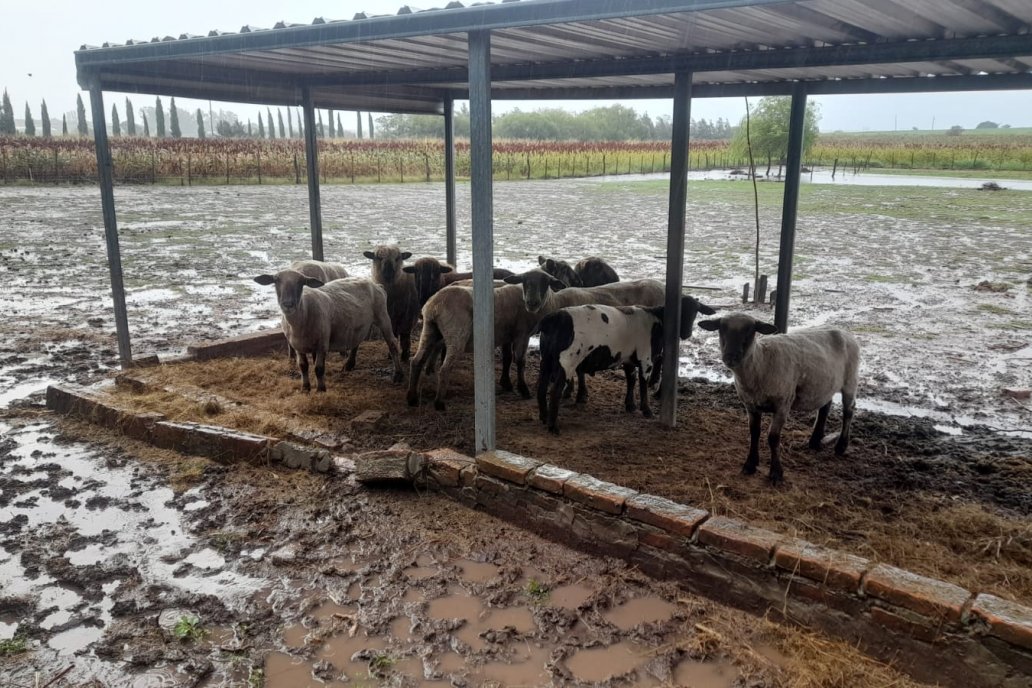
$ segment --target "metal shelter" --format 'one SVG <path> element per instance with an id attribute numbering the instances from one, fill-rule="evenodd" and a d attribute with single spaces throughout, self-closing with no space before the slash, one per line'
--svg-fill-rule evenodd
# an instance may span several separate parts
<path id="1" fill-rule="evenodd" d="M 245 26 L 237 33 L 188 34 L 83 48 L 75 53 L 80 86 L 90 91 L 120 356 L 124 366 L 132 363 L 124 296 L 103 100 L 104 90 L 300 107 L 304 109 L 313 257 L 323 258 L 314 108 L 444 114 L 446 126 L 447 257 L 455 261 L 455 223 L 453 104 L 456 99 L 470 100 L 472 229 L 474 283 L 476 451 L 495 449 L 492 269 L 493 264 L 491 99 L 672 98 L 674 107 L 666 276 L 666 308 L 675 317 L 665 333 L 668 359 L 678 350 L 678 298 L 681 293 L 687 189 L 688 126 L 691 98 L 752 95 L 791 95 L 792 103 L 774 322 L 784 332 L 787 324 L 805 105 L 807 95 L 1032 89 L 1032 3 L 1027 0 L 503 0 L 497 4 L 449 2 L 446 8 L 418 11 L 403 6 L 395 16 L 356 15 L 350 20 L 277 25 L 270 30 Z M 675 424 L 677 364 L 667 365 L 661 382 L 661 420 Z"/>

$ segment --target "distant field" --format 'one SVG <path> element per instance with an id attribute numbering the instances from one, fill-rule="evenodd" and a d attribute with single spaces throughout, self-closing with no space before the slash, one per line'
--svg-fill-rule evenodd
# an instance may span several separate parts
<path id="1" fill-rule="evenodd" d="M 846 132 L 837 131 L 828 133 L 829 136 L 948 136 L 948 128 L 946 129 L 924 130 L 892 130 L 880 131 Z M 996 128 L 972 129 L 964 129 L 961 136 L 973 135 L 982 136 L 1032 135 L 1032 127 L 1015 127 L 1005 128 L 1000 127 Z"/>

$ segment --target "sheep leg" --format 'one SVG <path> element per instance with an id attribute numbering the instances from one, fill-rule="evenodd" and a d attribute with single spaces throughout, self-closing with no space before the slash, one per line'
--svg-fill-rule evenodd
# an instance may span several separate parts
<path id="1" fill-rule="evenodd" d="M 437 375 L 437 389 L 434 404 L 436 411 L 443 411 L 446 409 L 445 400 L 447 389 L 447 383 L 452 368 L 457 357 L 456 351 L 460 351 L 462 347 L 450 346 L 447 351 L 440 365 Z"/>
<path id="2" fill-rule="evenodd" d="M 821 448 L 827 421 L 831 405 L 831 400 L 819 409 L 813 430 L 808 445 L 810 449 L 817 450 Z"/>
<path id="3" fill-rule="evenodd" d="M 512 344 L 514 357 L 516 362 L 517 382 L 517 389 L 522 398 L 526 399 L 530 399 L 532 395 L 526 382 L 525 377 L 526 354 L 529 343 L 529 337 L 525 337 Z"/>
<path id="4" fill-rule="evenodd" d="M 317 381 L 317 392 L 326 392 L 325 377 L 325 367 L 326 351 L 323 349 L 319 349 L 315 355 L 315 373 Z"/>
<path id="5" fill-rule="evenodd" d="M 770 449 L 771 455 L 770 469 L 768 478 L 771 485 L 777 485 L 783 482 L 783 472 L 780 460 L 780 451 L 781 431 L 787 419 L 788 413 L 788 408 L 791 406 L 787 404 L 777 409 L 773 416 L 768 434 L 768 444 Z"/>
<path id="6" fill-rule="evenodd" d="M 844 455 L 849 445 L 850 435 L 850 429 L 855 407 L 855 396 L 854 394 L 843 391 L 842 395 L 843 411 L 842 429 L 840 433 L 834 449 L 836 455 Z"/>
<path id="7" fill-rule="evenodd" d="M 746 475 L 751 475 L 756 472 L 759 461 L 759 451 L 758 447 L 761 428 L 761 412 L 749 410 L 750 449 L 746 461 L 742 469 L 742 473 Z"/>
<path id="8" fill-rule="evenodd" d="M 551 371 L 546 371 L 544 360 L 539 375 L 537 385 L 537 397 L 539 413 L 539 418 L 542 422 L 547 424 L 549 420 L 548 405 L 547 396 L 549 383 L 554 376 L 548 373 Z"/>
<path id="9" fill-rule="evenodd" d="M 623 366 L 626 380 L 625 409 L 629 414 L 636 410 L 636 406 L 634 398 L 635 376 L 635 371 L 634 367 L 628 364 Z M 645 398 L 643 396 L 643 406 L 645 402 Z"/>
<path id="10" fill-rule="evenodd" d="M 564 386 L 563 399 L 570 399 L 573 395 L 573 385 L 572 378 L 568 378 Z"/>
<path id="11" fill-rule="evenodd" d="M 355 368 L 357 360 L 358 347 L 356 346 L 350 350 L 350 353 L 347 358 L 344 369 L 346 371 L 351 371 Z"/>
<path id="12" fill-rule="evenodd" d="M 400 356 L 399 345 L 395 338 L 391 337 L 386 341 L 390 358 L 394 366 L 394 373 L 392 377 L 392 382 L 396 384 L 402 382 L 404 378 L 404 374 L 401 361 L 406 359 L 404 356 Z"/>
<path id="13" fill-rule="evenodd" d="M 500 381 L 500 386 L 503 391 L 508 392 L 513 391 L 513 385 L 510 377 L 510 373 L 513 359 L 513 354 L 512 347 L 507 344 L 502 344 L 502 369 Z"/>
<path id="14" fill-rule="evenodd" d="M 307 354 L 301 352 L 297 352 L 297 360 L 302 380 L 302 392 L 310 392 L 311 388 L 309 377 L 309 366 Z"/>
<path id="15" fill-rule="evenodd" d="M 653 414 L 649 406 L 648 397 L 648 381 L 643 370 L 640 362 L 634 368 L 637 372 L 640 388 L 640 402 L 642 414 L 646 418 L 651 418 Z"/>
<path id="16" fill-rule="evenodd" d="M 400 354 L 402 362 L 406 362 L 410 359 L 411 338 L 411 330 L 408 330 L 399 334 L 401 352 Z"/>
<path id="17" fill-rule="evenodd" d="M 578 371 L 577 376 L 577 395 L 574 403 L 578 405 L 583 405 L 586 403 L 587 393 L 585 381 L 585 373 L 582 371 Z"/>
<path id="18" fill-rule="evenodd" d="M 560 431 L 558 425 L 558 414 L 562 396 L 564 389 L 567 385 L 567 377 L 561 372 L 554 381 L 551 393 L 551 403 L 548 412 L 548 429 L 550 433 L 558 435 Z"/>
<path id="19" fill-rule="evenodd" d="M 410 366 L 410 380 L 407 395 L 407 403 L 411 406 L 417 406 L 419 401 L 419 381 L 425 364 L 434 357 L 440 346 L 440 339 L 434 339 L 432 335 L 427 335 L 421 338 L 419 349 L 411 361 Z"/>

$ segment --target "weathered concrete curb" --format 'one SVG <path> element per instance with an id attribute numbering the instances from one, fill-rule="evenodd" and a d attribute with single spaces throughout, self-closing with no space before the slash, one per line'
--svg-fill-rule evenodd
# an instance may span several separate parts
<path id="1" fill-rule="evenodd" d="M 690 590 L 746 610 L 822 630 L 896 666 L 922 681 L 986 688 L 1026 688 L 1032 684 L 1032 608 L 831 549 L 651 495 L 641 493 L 532 459 L 501 451 L 486 453 L 474 459 L 447 448 L 424 453 L 419 477 L 451 497 L 557 541 L 592 553 L 620 556 L 654 577 L 678 580 Z M 203 424 L 170 422 L 158 413 L 136 413 L 86 389 L 56 384 L 47 388 L 47 407 L 155 445 L 221 461 L 271 460 L 289 468 L 352 473 L 356 466 L 350 459 L 292 442 Z"/>
<path id="2" fill-rule="evenodd" d="M 200 361 L 223 357 L 236 356 L 253 356 L 265 354 L 274 350 L 282 350 L 285 354 L 287 342 L 281 329 L 275 330 L 264 330 L 217 341 L 200 343 L 188 346 L 186 355 L 195 360 Z"/>
<path id="3" fill-rule="evenodd" d="M 447 495 L 558 541 L 589 552 L 623 557 L 652 576 L 677 580 L 691 590 L 747 610 L 821 630 L 842 639 L 924 681 L 985 688 L 1026 688 L 1032 684 L 1032 609 L 1022 605 L 800 540 L 655 496 L 648 495 L 532 459 L 500 451 L 484 453 L 475 460 L 447 449 L 427 453 L 426 475 Z"/>

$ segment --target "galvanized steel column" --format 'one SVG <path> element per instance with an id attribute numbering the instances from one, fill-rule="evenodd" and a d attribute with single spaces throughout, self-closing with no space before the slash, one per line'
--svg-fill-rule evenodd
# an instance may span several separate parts
<path id="1" fill-rule="evenodd" d="M 475 453 L 495 450 L 494 328 L 494 303 L 492 277 L 493 255 L 493 212 L 491 98 L 490 88 L 490 31 L 468 32 L 470 117 L 472 241 L 474 308 Z"/>
<path id="2" fill-rule="evenodd" d="M 303 91 L 304 131 L 306 155 L 306 168 L 308 179 L 308 183 L 312 245 L 312 259 L 317 260 L 324 260 L 322 232 L 321 202 L 320 194 L 316 122 L 310 87 L 304 86 Z"/>
<path id="3" fill-rule="evenodd" d="M 108 140 L 102 91 L 98 85 L 91 85 L 90 95 L 99 181 L 101 196 L 107 254 L 112 288 L 113 306 L 120 362 L 124 369 L 132 366 L 132 358 L 119 243 L 113 192 L 113 163 Z"/>
<path id="4" fill-rule="evenodd" d="M 805 84 L 797 81 L 793 87 L 790 116 L 788 144 L 779 255 L 775 315 L 775 325 L 780 333 L 786 333 L 787 329 L 798 199 L 801 173 L 801 164 L 804 136 L 804 125 L 807 95 Z"/>
<path id="5" fill-rule="evenodd" d="M 455 154 L 454 125 L 454 98 L 450 94 L 445 97 L 444 104 L 444 151 L 445 173 L 446 211 L 446 258 L 450 264 L 457 267 L 456 226 Z"/>
<path id="6" fill-rule="evenodd" d="M 664 309 L 664 339 L 663 370 L 660 390 L 661 402 L 660 421 L 670 428 L 676 426 L 677 383 L 680 357 L 679 353 L 680 302 L 683 280 L 684 243 L 686 210 L 690 111 L 692 72 L 678 72 L 675 76 L 672 131 L 672 139 L 668 219 L 666 282 Z"/>

